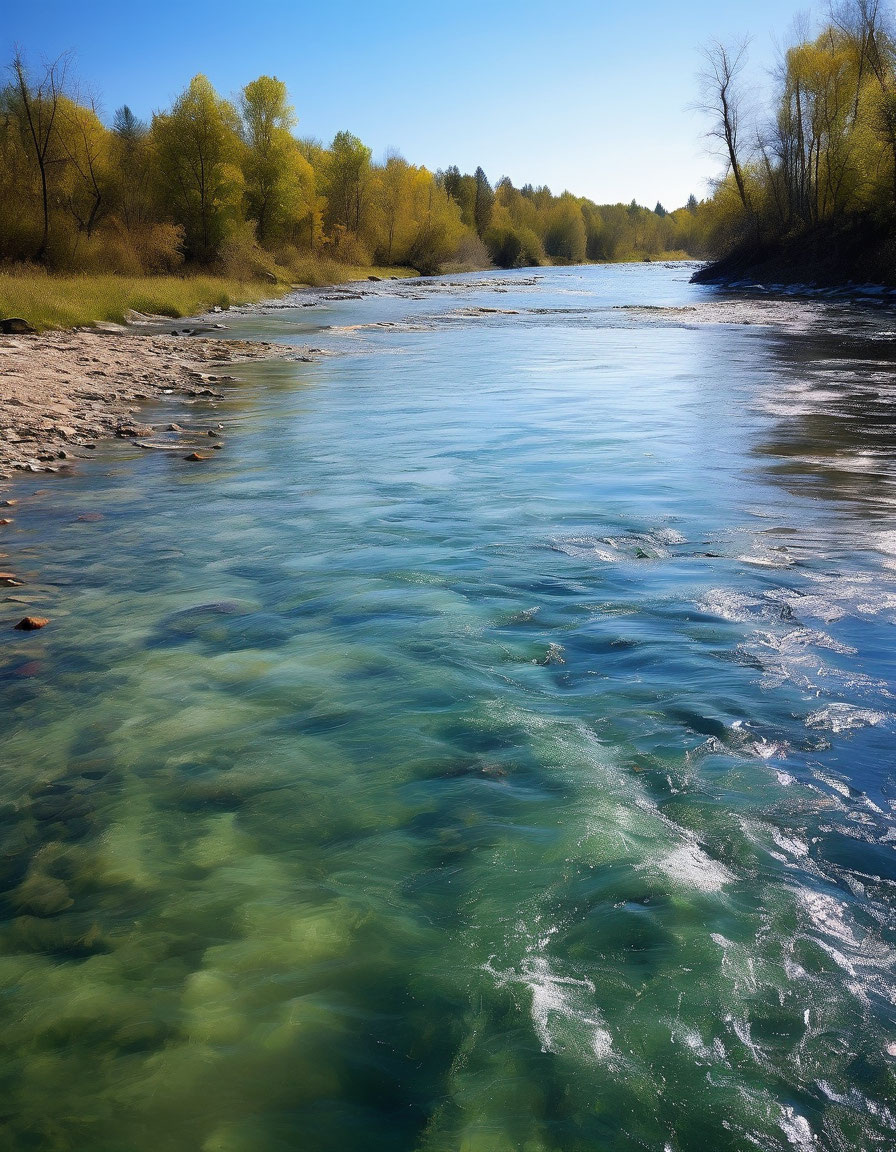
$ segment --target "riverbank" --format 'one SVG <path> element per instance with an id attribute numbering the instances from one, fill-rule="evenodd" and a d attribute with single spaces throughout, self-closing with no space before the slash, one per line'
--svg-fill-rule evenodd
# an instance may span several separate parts
<path id="1" fill-rule="evenodd" d="M 845 297 L 876 296 L 896 296 L 896 274 L 894 262 L 894 238 L 886 229 L 866 219 L 836 226 L 826 223 L 790 236 L 740 244 L 725 256 L 704 265 L 693 276 L 693 282 L 733 288 L 760 288 L 771 291 L 792 290 L 801 293 L 821 293 Z"/>
<path id="2" fill-rule="evenodd" d="M 31 336 L 0 337 L 0 485 L 11 478 L 14 471 L 55 472 L 68 468 L 79 458 L 87 458 L 99 437 L 119 435 L 149 446 L 156 430 L 142 421 L 136 411 L 142 405 L 175 392 L 187 398 L 214 397 L 223 371 L 229 364 L 291 354 L 304 355 L 303 350 L 241 340 L 163 335 L 109 335 L 85 331 L 70 331 Z"/>
<path id="3" fill-rule="evenodd" d="M 156 276 L 82 275 L 62 276 L 26 271 L 0 273 L 0 317 L 20 317 L 38 331 L 86 326 L 106 322 L 124 323 L 132 313 L 178 318 L 197 315 L 214 309 L 279 297 L 300 286 L 320 287 L 376 278 L 407 278 L 419 275 L 414 269 L 349 266 L 326 260 L 306 261 L 298 269 L 280 270 L 263 278 L 240 278 L 210 275 Z"/>

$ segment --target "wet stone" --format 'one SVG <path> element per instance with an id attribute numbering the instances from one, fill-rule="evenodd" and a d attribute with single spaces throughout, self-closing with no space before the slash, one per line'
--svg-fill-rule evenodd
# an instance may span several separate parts
<path id="1" fill-rule="evenodd" d="M 37 616 L 26 616 L 15 625 L 15 629 L 21 631 L 35 631 L 43 628 L 50 623 L 48 618 Z"/>

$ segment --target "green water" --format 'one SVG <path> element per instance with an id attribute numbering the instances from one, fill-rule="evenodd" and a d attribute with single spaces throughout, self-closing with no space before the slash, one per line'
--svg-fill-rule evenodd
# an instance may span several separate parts
<path id="1" fill-rule="evenodd" d="M 688 306 L 713 300 L 679 268 L 593 268 L 374 287 L 371 297 L 227 316 L 233 334 L 305 342 L 335 353 L 312 363 L 276 361 L 240 367 L 220 403 L 153 411 L 151 420 L 221 427 L 226 447 L 200 466 L 111 442 L 73 475 L 20 483 L 15 519 L 0 544 L 28 585 L 10 592 L 53 621 L 42 633 L 0 632 L 0 1068 L 2 1148 L 91 1152 L 584 1152 L 891 1149 L 896 1141 L 893 798 L 896 416 L 892 369 L 896 323 L 888 314 L 814 304 L 783 327 L 688 323 L 687 313 L 622 311 L 615 305 Z M 7 624 L 27 609 L 5 602 Z"/>

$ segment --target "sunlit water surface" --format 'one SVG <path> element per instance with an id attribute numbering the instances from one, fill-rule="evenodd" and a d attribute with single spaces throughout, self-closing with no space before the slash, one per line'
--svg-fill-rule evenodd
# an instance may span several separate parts
<path id="1" fill-rule="evenodd" d="M 25 607 L 6 601 L 0 652 L 0 880 L 0 1103 L 4 1149 L 93 1152 L 573 1152 L 892 1149 L 896 1140 L 894 961 L 894 647 L 896 615 L 896 322 L 890 313 L 825 304 L 795 305 L 793 323 L 732 325 L 664 309 L 714 301 L 681 267 L 567 269 L 371 287 L 372 296 L 232 315 L 229 334 L 311 344 L 333 354 L 311 363 L 274 361 L 238 368 L 222 402 L 151 412 L 149 419 L 221 426 L 227 446 L 201 465 L 108 442 L 73 476 L 22 481 L 16 515 L 0 544 L 29 585 L 7 590 L 53 622 L 29 636 L 8 629 Z"/>

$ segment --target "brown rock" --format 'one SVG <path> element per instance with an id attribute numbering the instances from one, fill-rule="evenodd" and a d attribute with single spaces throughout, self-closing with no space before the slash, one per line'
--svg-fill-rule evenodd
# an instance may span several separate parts
<path id="1" fill-rule="evenodd" d="M 202 461 L 210 458 L 202 455 L 197 452 L 193 452 L 183 458 L 188 461 L 195 462 Z"/>
<path id="2" fill-rule="evenodd" d="M 31 324 L 24 319 L 19 317 L 13 317 L 0 320 L 0 333 L 7 334 L 36 334 L 36 331 Z"/>
<path id="3" fill-rule="evenodd" d="M 51 621 L 47 618 L 36 616 L 25 616 L 19 623 L 15 625 L 15 630 L 29 631 L 38 630 L 43 628 Z"/>
<path id="4" fill-rule="evenodd" d="M 13 520 L 8 518 L 0 518 L 0 525 L 8 525 L 13 523 Z"/>
<path id="5" fill-rule="evenodd" d="M 9 587 L 22 587 L 24 582 L 20 580 L 13 574 L 4 572 L 0 572 L 0 586 Z"/>
<path id="6" fill-rule="evenodd" d="M 153 429 L 152 425 L 138 424 L 131 422 L 122 422 L 116 428 L 116 436 L 119 438 L 130 438 L 147 435 L 152 433 Z"/>

